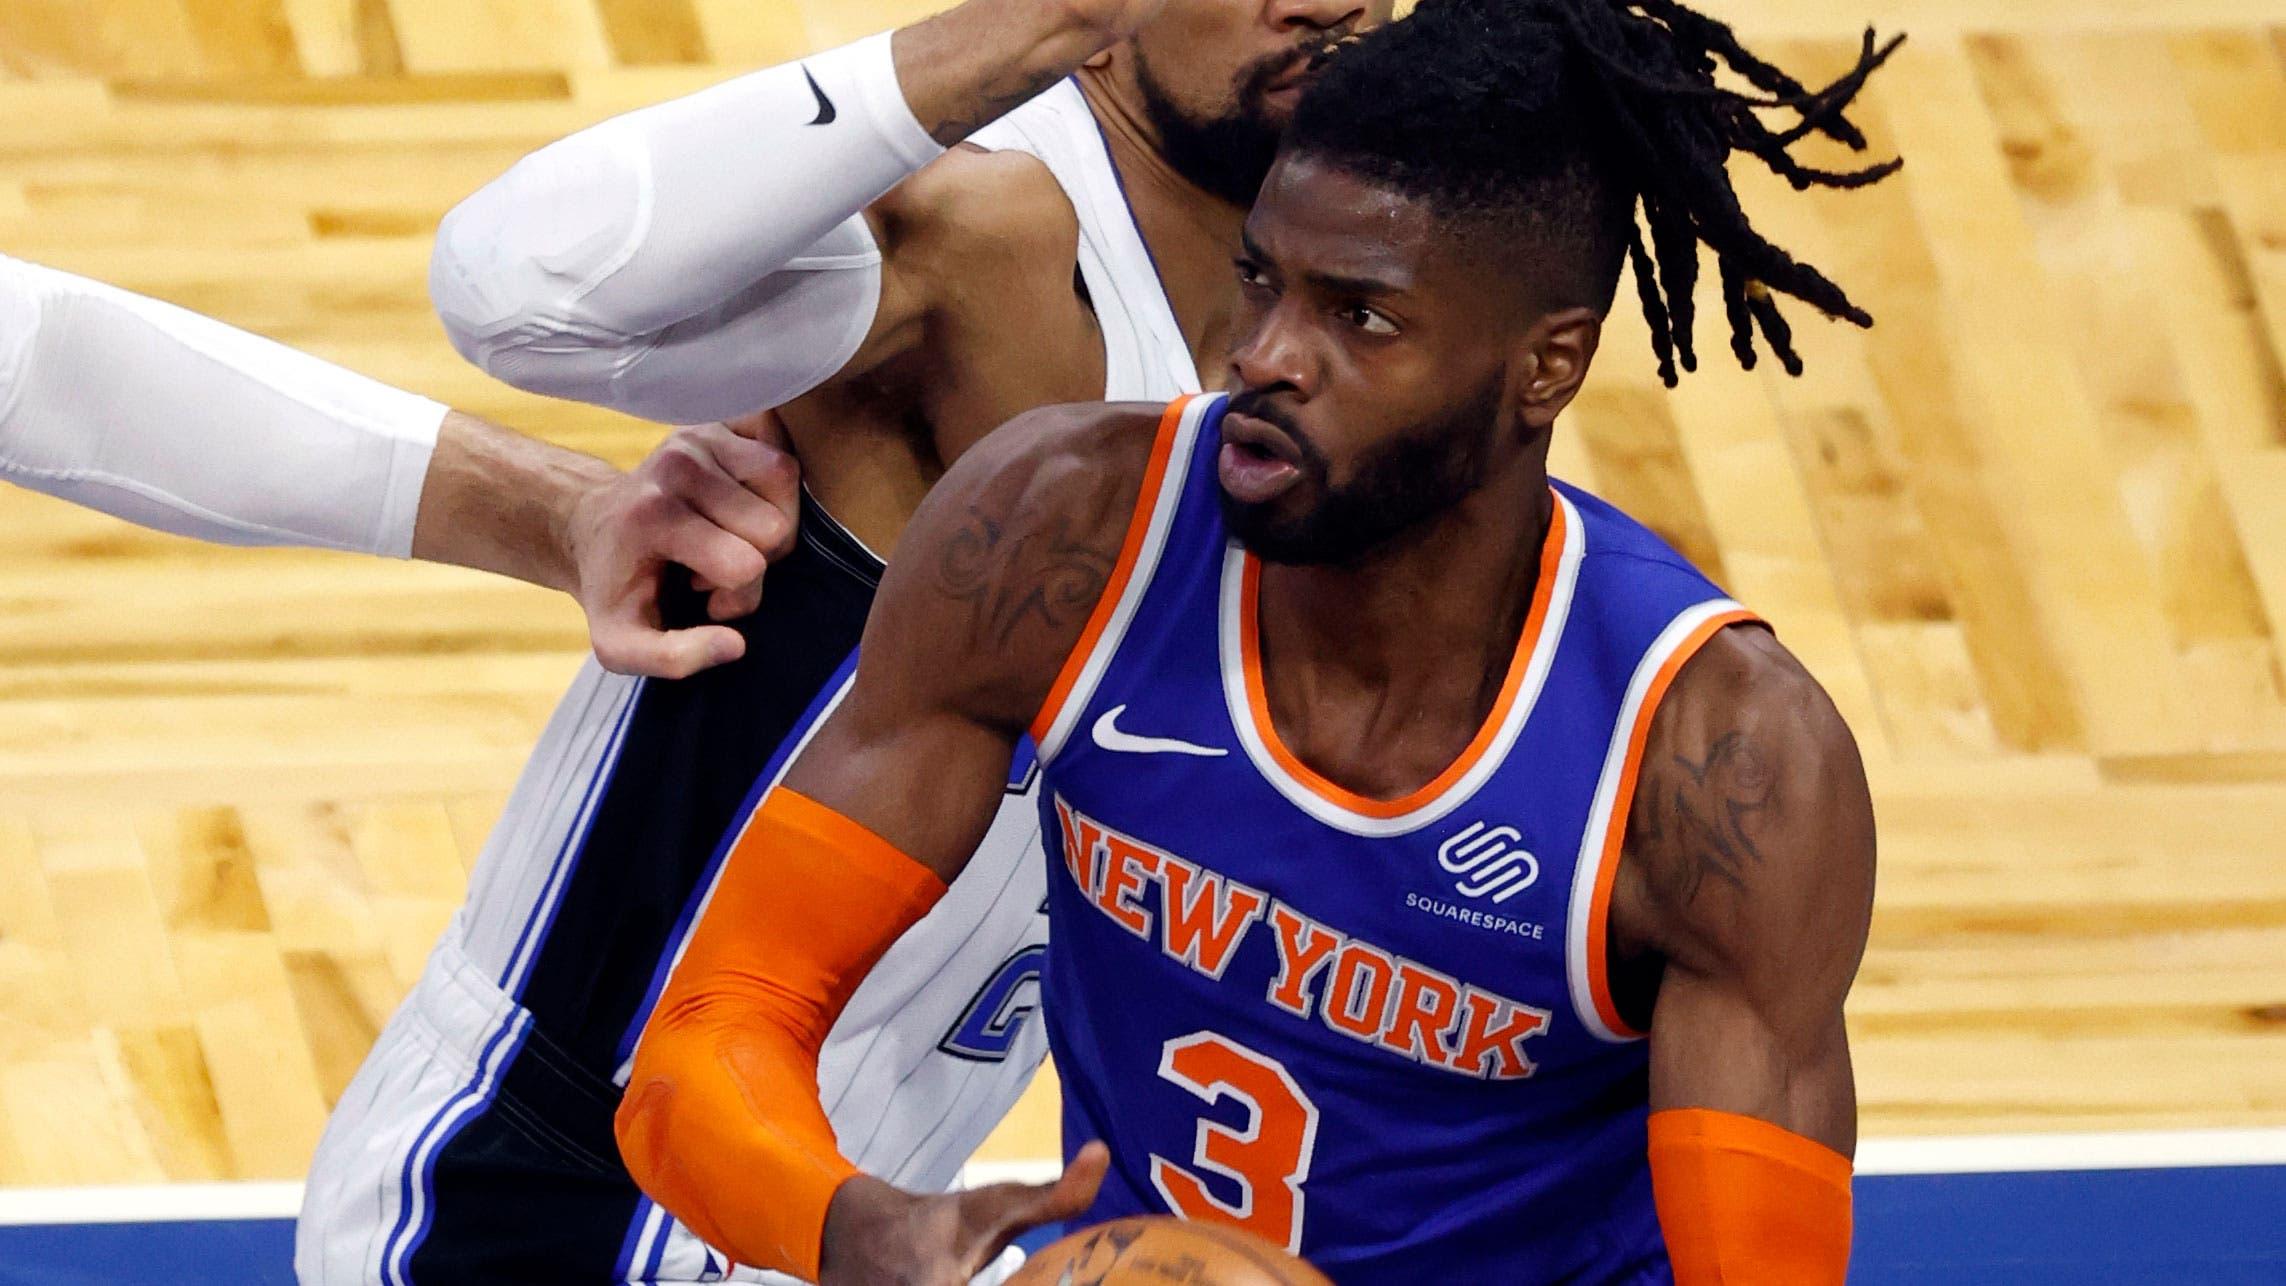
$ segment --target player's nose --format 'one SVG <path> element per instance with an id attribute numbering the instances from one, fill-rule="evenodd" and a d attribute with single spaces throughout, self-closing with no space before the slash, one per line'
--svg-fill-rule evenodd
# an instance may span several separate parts
<path id="1" fill-rule="evenodd" d="M 1270 390 L 1284 385 L 1307 397 L 1314 391 L 1316 364 L 1311 359 L 1306 341 L 1298 328 L 1285 318 L 1286 308 L 1268 309 L 1232 352 L 1231 367 L 1237 387 L 1254 390 Z"/>
<path id="2" fill-rule="evenodd" d="M 1271 25 L 1279 31 L 1349 32 L 1358 28 L 1368 18 L 1370 6 L 1353 0 L 1269 0 L 1269 16 Z"/>

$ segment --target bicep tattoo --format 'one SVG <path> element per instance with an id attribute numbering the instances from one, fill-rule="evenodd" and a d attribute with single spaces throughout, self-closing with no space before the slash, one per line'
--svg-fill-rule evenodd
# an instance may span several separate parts
<path id="1" fill-rule="evenodd" d="M 1078 626 L 1098 602 L 1116 561 L 1116 549 L 1103 547 L 1101 533 L 1075 530 L 1071 518 L 1059 516 L 1042 524 L 1017 524 L 971 505 L 961 526 L 942 547 L 934 570 L 933 585 L 947 598 L 967 605 L 971 644 L 1006 648 L 1029 621 L 1056 633 Z"/>
<path id="2" fill-rule="evenodd" d="M 1777 773 L 1769 758 L 1749 734 L 1733 731 L 1715 740 L 1700 763 L 1678 754 L 1648 774 L 1635 808 L 1635 820 L 1654 886 L 1669 904 L 1679 907 L 1693 903 L 1711 879 L 1743 894 L 1753 873 L 1767 863 L 1754 834 L 1773 821 L 1780 802 Z"/>

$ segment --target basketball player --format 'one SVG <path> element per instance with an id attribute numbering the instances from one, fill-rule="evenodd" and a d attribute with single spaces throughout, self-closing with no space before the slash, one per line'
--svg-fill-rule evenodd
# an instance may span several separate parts
<path id="1" fill-rule="evenodd" d="M 1786 148 L 1810 130 L 1856 140 L 1840 113 L 1886 50 L 1815 95 L 1745 53 L 1728 31 L 1670 0 L 1425 0 L 1414 15 L 1335 52 L 1306 98 L 1245 230 L 1243 325 L 1224 398 L 1036 411 L 964 456 L 917 511 L 877 602 L 854 679 L 751 820 L 644 1036 L 617 1123 L 623 1154 L 648 1190 L 736 1258 L 834 1282 L 957 1283 L 1015 1231 L 1041 1220 L 1163 1212 L 1242 1225 L 1354 1282 L 1841 1282 L 1847 1259 L 1855 1105 L 1842 1005 L 1865 943 L 1875 867 L 1872 810 L 1853 739 L 1824 693 L 1767 629 L 1643 527 L 1545 471 L 1553 427 L 1585 379 L 1630 252 L 1659 344 L 1690 363 L 1689 264 L 1705 243 L 1729 286 L 1736 351 L 1751 358 L 1756 327 L 1791 361 L 1771 292 L 1867 323 L 1840 290 L 1751 230 L 1724 167 L 1741 150 L 1805 185 L 1871 181 L 1802 168 Z M 1046 1020 L 1063 1083 L 1069 1170 L 1056 1186 L 913 1196 L 845 1161 L 811 1086 L 819 1042 L 875 959 L 944 896 L 993 818 L 1015 746 L 1036 740 L 1051 858 Z M 1718 86 L 1718 64 L 1774 96 L 1753 100 Z M 1802 119 L 1780 133 L 1748 109 L 1782 104 Z"/>
<path id="2" fill-rule="evenodd" d="M 780 406 L 808 484 L 797 551 L 772 565 L 763 610 L 740 623 L 747 656 L 689 683 L 637 683 L 587 671 L 557 713 L 474 872 L 469 900 L 339 1106 L 313 1167 L 296 1254 L 305 1282 L 719 1281 L 727 1263 L 644 1199 L 618 1159 L 610 1124 L 633 1045 L 736 824 L 846 672 L 883 564 L 912 508 L 950 461 L 1007 418 L 1043 404 L 1105 397 L 1162 401 L 1200 389 L 1196 362 L 1228 348 L 1239 301 L 1228 258 L 1314 49 L 1387 17 L 1387 0 L 975 0 L 942 17 L 621 118 L 541 150 L 452 213 L 441 230 L 431 286 L 460 348 L 513 383 L 670 420 Z M 958 891 L 885 962 L 836 1033 L 822 1072 L 846 1148 L 914 1188 L 943 1188 L 1029 1080 L 1046 1047 L 1036 1008 L 1046 893 L 1028 766 L 1014 764 L 1001 786 L 1009 807 Z"/>
<path id="3" fill-rule="evenodd" d="M 661 632 L 655 615 L 659 573 L 672 560 L 720 587 L 712 605 L 724 616 L 750 609 L 766 562 L 790 543 L 794 486 L 790 459 L 772 445 L 715 425 L 684 430 L 629 476 L 591 457 L 539 442 L 190 312 L 83 278 L 0 256 L 0 478 L 152 528 L 221 543 L 329 548 L 471 566 L 573 593 L 587 611 L 599 663 L 625 672 L 680 677 L 738 654 L 743 639 L 719 624 Z"/>

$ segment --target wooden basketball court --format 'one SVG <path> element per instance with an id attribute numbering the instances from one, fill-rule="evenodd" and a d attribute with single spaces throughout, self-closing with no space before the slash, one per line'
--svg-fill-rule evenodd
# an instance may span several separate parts
<path id="1" fill-rule="evenodd" d="M 1882 820 L 1880 903 L 1852 1023 L 1868 1135 L 2286 1123 L 2286 235 L 2286 0 L 1708 0 L 1708 7 L 1815 70 L 1841 64 L 1864 17 L 1914 36 L 1864 109 L 1878 144 L 1910 158 L 1903 177 L 1864 196 L 1797 196 L 1759 175 L 1748 201 L 1777 239 L 1832 270 L 1882 321 L 1870 336 L 1802 321 L 1808 377 L 1737 373 L 1718 351 L 1678 395 L 1664 394 L 1627 306 L 1589 394 L 1558 435 L 1558 471 L 1645 517 L 1775 623 L 1833 691 L 1866 745 Z M 571 603 L 471 574 L 321 555 L 207 549 L 0 489 L 0 1186 L 299 1177 L 327 1111 L 458 902 L 468 866 L 584 642 Z M 367 372 L 627 464 L 649 448 L 655 428 L 498 387 L 450 352 L 424 300 L 429 236 L 445 209 L 533 147 L 596 119 L 915 16 L 909 0 L 10 0 L 0 7 L 0 249 L 198 308 Z M 1039 1095 L 991 1145 L 1004 1158 L 1051 1153 L 1054 1122 Z"/>

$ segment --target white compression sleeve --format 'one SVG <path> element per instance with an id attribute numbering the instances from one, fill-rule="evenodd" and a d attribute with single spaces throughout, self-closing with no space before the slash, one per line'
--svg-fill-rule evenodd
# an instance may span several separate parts
<path id="1" fill-rule="evenodd" d="M 535 152 L 451 212 L 440 229 L 431 271 L 431 296 L 457 349 L 482 368 L 518 388 L 600 404 L 665 422 L 695 422 L 739 415 L 790 400 L 831 376 L 852 357 L 870 328 L 879 299 L 881 254 L 860 212 L 942 151 L 915 119 L 899 87 L 887 33 L 802 61 L 750 74 L 690 96 L 616 118 Z"/>
<path id="2" fill-rule="evenodd" d="M 446 408 L 197 314 L 71 275 L 0 256 L 0 478 L 166 532 L 229 544 L 312 546 L 409 557 L 422 488 Z"/>

